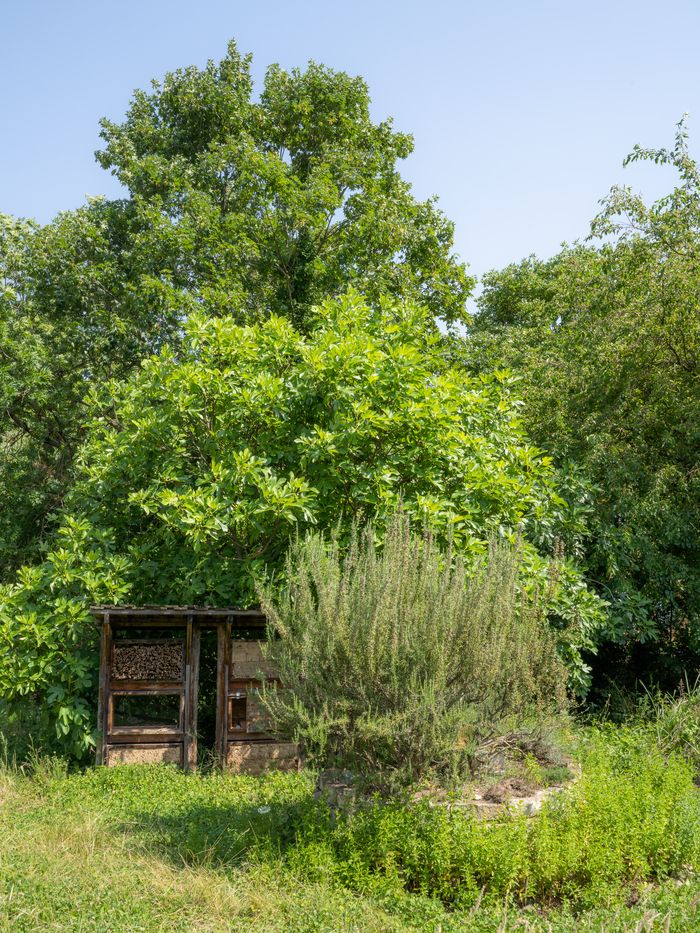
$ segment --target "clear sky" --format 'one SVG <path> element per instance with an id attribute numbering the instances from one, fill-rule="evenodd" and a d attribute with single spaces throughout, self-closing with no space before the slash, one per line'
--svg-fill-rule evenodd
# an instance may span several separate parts
<path id="1" fill-rule="evenodd" d="M 634 144 L 670 145 L 677 120 L 690 111 L 691 144 L 700 155 L 700 1 L 590 0 L 586 2 L 519 0 L 402 0 L 354 0 L 350 3 L 316 0 L 112 0 L 0 0 L 0 211 L 49 221 L 58 211 L 78 206 L 88 194 L 116 195 L 117 183 L 94 163 L 99 117 L 121 118 L 133 90 L 175 68 L 222 57 L 229 37 L 255 56 L 254 73 L 259 83 L 269 62 L 302 67 L 310 58 L 367 78 L 377 120 L 393 114 L 397 128 L 414 133 L 416 150 L 403 169 L 419 197 L 438 194 L 443 210 L 455 221 L 457 250 L 477 275 L 532 253 L 551 255 L 562 241 L 585 236 L 598 201 L 616 181 L 631 184 L 656 197 L 673 183 L 669 169 L 621 168 L 622 159 Z"/>

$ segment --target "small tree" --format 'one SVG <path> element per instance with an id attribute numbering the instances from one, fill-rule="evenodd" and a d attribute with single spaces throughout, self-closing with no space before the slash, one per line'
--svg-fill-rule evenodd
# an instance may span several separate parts
<path id="1" fill-rule="evenodd" d="M 372 524 L 355 533 L 345 558 L 336 543 L 314 534 L 296 542 L 288 554 L 286 583 L 278 593 L 270 586 L 260 594 L 273 636 L 267 650 L 279 670 L 284 689 L 265 690 L 263 700 L 277 729 L 302 741 L 307 756 L 318 764 L 357 767 L 365 773 L 414 782 L 431 773 L 459 770 L 469 755 L 496 733 L 502 724 L 565 706 L 565 670 L 557 655 L 555 636 L 546 624 L 546 594 L 527 595 L 518 588 L 519 552 L 503 544 L 492 544 L 489 555 L 468 569 L 461 558 L 440 549 L 428 532 L 420 538 L 411 532 L 408 516 L 399 512 L 389 522 L 382 548 L 377 548 Z"/>

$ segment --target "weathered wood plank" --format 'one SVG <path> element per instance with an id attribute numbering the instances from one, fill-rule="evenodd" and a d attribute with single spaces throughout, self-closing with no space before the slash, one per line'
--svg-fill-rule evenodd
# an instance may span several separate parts
<path id="1" fill-rule="evenodd" d="M 108 738 L 109 744 L 120 743 L 124 743 L 137 744 L 142 741 L 146 744 L 161 740 L 165 735 L 171 742 L 184 741 L 184 732 L 180 729 L 176 727 L 155 727 L 151 729 L 146 729 L 140 728 L 136 730 L 125 727 L 114 727 L 111 731 Z"/>
<path id="2" fill-rule="evenodd" d="M 112 734 L 109 738 L 108 745 L 131 745 L 142 744 L 146 745 L 161 744 L 173 744 L 182 743 L 184 736 L 183 732 L 172 732 L 174 733 L 160 734 L 154 733 L 135 737 L 133 734 Z"/>
<path id="3" fill-rule="evenodd" d="M 124 695 L 173 695 L 185 693 L 185 685 L 183 681 L 164 681 L 160 682 L 152 681 L 127 681 L 118 679 L 110 681 L 110 692 L 115 694 Z"/>
<path id="4" fill-rule="evenodd" d="M 222 765 L 225 760 L 228 717 L 228 675 L 230 660 L 230 652 L 229 648 L 231 623 L 229 620 L 217 626 L 217 692 L 215 742 L 215 754 L 218 760 Z"/>
<path id="5" fill-rule="evenodd" d="M 248 609 L 197 607 L 191 607 L 121 606 L 93 606 L 88 610 L 95 616 L 102 617 L 107 613 L 113 618 L 121 619 L 125 616 L 139 618 L 143 616 L 165 618 L 175 616 L 185 619 L 191 614 L 194 620 L 198 621 L 200 617 L 215 619 L 223 622 L 232 619 L 257 619 L 264 623 L 265 617 L 260 609 Z"/>
<path id="6" fill-rule="evenodd" d="M 101 637 L 101 649 L 98 694 L 98 704 L 97 723 L 98 735 L 96 751 L 96 761 L 98 765 L 104 763 L 104 751 L 107 734 L 107 723 L 106 710 L 109 704 L 109 692 L 111 649 L 111 631 L 109 614 L 107 612 L 103 618 Z"/>
<path id="7" fill-rule="evenodd" d="M 199 680 L 200 630 L 194 623 L 191 614 L 188 621 L 186 657 L 187 661 L 185 709 L 185 720 L 184 724 L 185 736 L 185 745 L 183 759 L 185 770 L 195 770 L 197 766 L 197 715 Z"/>

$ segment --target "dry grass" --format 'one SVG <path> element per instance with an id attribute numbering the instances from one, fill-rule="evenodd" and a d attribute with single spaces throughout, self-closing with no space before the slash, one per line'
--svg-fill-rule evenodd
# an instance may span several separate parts
<path id="1" fill-rule="evenodd" d="M 68 814 L 45 799 L 38 787 L 4 778 L 0 784 L 4 805 L 0 811 L 0 830 L 4 843 L 0 851 L 0 932 L 77 930 L 84 931 L 221 931 L 329 929 L 380 931 L 404 930 L 408 926 L 358 897 L 341 892 L 331 892 L 322 885 L 295 884 L 269 870 L 237 870 L 226 873 L 206 866 L 176 865 L 144 848 L 127 833 L 115 829 L 104 816 L 90 809 Z"/>
<path id="2" fill-rule="evenodd" d="M 7 772 L 0 768 L 0 808 L 13 797 L 15 796 L 15 779 Z"/>

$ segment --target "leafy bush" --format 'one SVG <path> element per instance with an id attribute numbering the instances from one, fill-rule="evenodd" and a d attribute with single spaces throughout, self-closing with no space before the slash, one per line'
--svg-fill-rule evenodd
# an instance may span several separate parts
<path id="1" fill-rule="evenodd" d="M 254 323 L 277 313 L 307 332 L 315 325 L 313 307 L 353 285 L 376 299 L 381 294 L 420 301 L 431 309 L 430 330 L 435 331 L 435 315 L 451 323 L 465 319 L 465 302 L 475 283 L 453 251 L 453 226 L 432 200 L 417 201 L 401 174 L 401 164 L 414 148 L 411 136 L 395 130 L 390 119 L 377 124 L 371 119 L 369 90 L 362 79 L 315 64 L 288 72 L 273 64 L 259 88 L 253 90 L 251 59 L 230 42 L 222 62 L 176 70 L 133 96 L 122 122 L 102 122 L 100 164 L 118 177 L 124 188 L 116 200 L 96 198 L 42 226 L 0 214 L 0 543 L 0 581 L 9 582 L 19 566 L 40 560 L 52 527 L 51 518 L 69 490 L 87 416 L 82 400 L 87 383 L 100 384 L 138 369 L 140 362 L 167 344 L 177 353 L 183 335 L 182 324 L 196 308 L 211 316 L 234 315 L 238 323 Z"/>
<path id="2" fill-rule="evenodd" d="M 550 462 L 529 445 L 521 430 L 517 406 L 505 374 L 476 379 L 444 362 L 438 336 L 427 336 L 430 314 L 416 305 L 384 302 L 373 308 L 355 293 L 317 308 L 314 332 L 307 337 L 282 318 L 242 327 L 230 319 L 190 319 L 181 351 L 152 357 L 132 379 L 100 389 L 91 403 L 92 416 L 74 487 L 43 564 L 21 571 L 15 584 L 0 588 L 0 698 L 15 706 L 31 698 L 46 708 L 65 750 L 81 755 L 90 747 L 96 694 L 97 632 L 85 609 L 90 602 L 172 603 L 247 606 L 255 599 L 255 582 L 281 563 L 295 530 L 339 528 L 345 539 L 357 513 L 377 517 L 378 528 L 403 496 L 405 510 L 422 522 L 426 517 L 442 539 L 452 536 L 456 548 L 467 554 L 483 554 L 490 534 L 512 535 L 522 526 L 523 559 L 532 580 L 546 575 L 546 555 L 567 518 L 556 490 L 557 476 Z M 602 617 L 602 603 L 585 587 L 575 566 L 565 563 L 553 601 L 570 669 L 582 689 L 587 681 L 581 650 L 593 646 Z"/>
<path id="3" fill-rule="evenodd" d="M 566 673 L 556 653 L 556 639 L 545 623 L 547 594 L 519 592 L 520 555 L 508 545 L 492 544 L 488 557 L 469 567 L 449 550 L 443 553 L 429 533 L 421 538 L 411 533 L 409 518 L 399 511 L 389 521 L 381 550 L 375 544 L 375 528 L 370 524 L 354 534 L 347 554 L 317 534 L 295 543 L 288 558 L 287 583 L 278 593 L 270 587 L 261 594 L 273 637 L 266 649 L 279 670 L 284 689 L 267 689 L 262 696 L 277 729 L 302 741 L 307 755 L 317 763 L 356 767 L 365 773 L 416 782 L 433 771 L 459 771 L 484 742 L 529 713 L 559 710 L 564 706 Z"/>
<path id="4" fill-rule="evenodd" d="M 619 901 L 641 883 L 682 876 L 700 868 L 700 804 L 689 765 L 677 756 L 667 757 L 644 743 L 620 756 L 600 735 L 590 739 L 581 780 L 549 800 L 534 818 L 506 813 L 497 821 L 479 821 L 458 807 L 432 807 L 428 804 L 377 803 L 348 816 L 319 818 L 303 826 L 295 847 L 287 853 L 287 861 L 308 878 L 332 876 L 343 884 L 363 892 L 400 889 L 435 897 L 446 903 L 467 906 L 478 900 L 547 903 L 569 902 L 578 907 Z"/>
<path id="5" fill-rule="evenodd" d="M 673 752 L 683 755 L 696 769 L 700 768 L 700 690 L 697 685 L 688 695 L 678 697 L 664 696 L 655 697 L 652 703 L 653 717 L 651 725 L 658 747 L 666 753 Z"/>
<path id="6" fill-rule="evenodd" d="M 693 684 L 682 682 L 677 692 L 673 694 L 664 693 L 659 690 L 647 690 L 634 698 L 634 704 L 625 717 L 626 733 L 639 736 L 641 740 L 649 742 L 664 754 L 677 754 L 685 758 L 696 770 L 700 770 L 700 679 Z M 614 726 L 606 722 L 609 729 L 614 730 Z"/>

